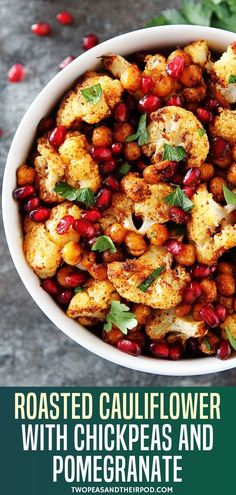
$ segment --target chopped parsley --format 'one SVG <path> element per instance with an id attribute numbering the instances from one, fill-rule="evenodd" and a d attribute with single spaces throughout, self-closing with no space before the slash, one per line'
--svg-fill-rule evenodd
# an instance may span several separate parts
<path id="1" fill-rule="evenodd" d="M 125 142 L 129 142 L 136 141 L 136 139 L 138 143 L 140 147 L 141 146 L 148 143 L 149 137 L 147 126 L 147 113 L 145 113 L 141 115 L 136 133 L 135 133 L 131 135 L 126 138 Z"/>
<path id="2" fill-rule="evenodd" d="M 147 290 L 151 285 L 163 271 L 165 268 L 165 267 L 161 265 L 161 266 L 154 270 L 138 287 L 142 292 L 146 292 Z"/>
<path id="3" fill-rule="evenodd" d="M 193 203 L 188 197 L 182 190 L 178 185 L 175 190 L 170 194 L 165 197 L 164 196 L 164 201 L 169 204 L 173 206 L 177 206 L 179 207 L 186 212 L 190 212 L 193 207 Z"/>
<path id="4" fill-rule="evenodd" d="M 102 96 L 102 88 L 100 83 L 99 83 L 92 86 L 82 89 L 81 88 L 81 92 L 86 101 L 92 104 L 95 104 L 99 102 Z"/>
<path id="5" fill-rule="evenodd" d="M 236 349 L 236 340 L 232 335 L 229 328 L 227 326 L 225 329 L 228 340 L 231 346 L 235 351 Z"/>
<path id="6" fill-rule="evenodd" d="M 175 161 L 178 162 L 183 160 L 186 158 L 187 154 L 183 146 L 172 146 L 166 143 L 164 143 L 164 149 L 163 156 L 163 160 Z"/>
<path id="7" fill-rule="evenodd" d="M 62 183 L 59 183 L 55 186 L 54 191 L 55 192 L 60 196 L 70 201 L 77 201 L 85 204 L 86 206 L 91 207 L 94 203 L 94 195 L 93 191 L 89 188 L 82 188 L 80 189 L 74 188 L 70 186 L 66 183 L 64 182 L 60 182 Z"/>
<path id="8" fill-rule="evenodd" d="M 117 251 L 117 250 L 112 240 L 109 236 L 103 235 L 98 237 L 92 247 L 92 251 L 99 251 L 99 253 L 101 253 L 107 250 L 108 250 L 112 253 L 116 253 Z"/>
<path id="9" fill-rule="evenodd" d="M 112 329 L 112 323 L 123 332 L 126 336 L 129 330 L 133 328 L 137 325 L 137 321 L 135 315 L 130 311 L 129 307 L 124 304 L 114 300 L 111 303 L 111 307 L 109 312 L 106 317 L 106 322 L 104 325 L 104 330 L 108 332 Z"/>
<path id="10" fill-rule="evenodd" d="M 226 203 L 231 205 L 236 204 L 236 193 L 233 192 L 226 187 L 224 183 L 223 185 L 223 190 L 224 196 Z"/>
<path id="11" fill-rule="evenodd" d="M 236 83 L 236 75 L 230 75 L 229 80 L 228 78 L 228 83 L 231 84 Z"/>

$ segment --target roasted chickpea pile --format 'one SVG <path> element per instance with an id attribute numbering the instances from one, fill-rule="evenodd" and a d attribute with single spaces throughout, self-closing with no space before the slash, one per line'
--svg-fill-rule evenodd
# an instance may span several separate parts
<path id="1" fill-rule="evenodd" d="M 231 44 L 222 56 L 212 53 L 206 41 L 200 40 L 167 54 L 142 52 L 133 54 L 128 60 L 117 54 L 103 56 L 101 72 L 86 72 L 59 103 L 54 112 L 40 121 L 30 155 L 17 171 L 17 186 L 13 197 L 19 201 L 24 225 L 23 249 L 27 261 L 39 278 L 41 286 L 62 308 L 67 315 L 101 336 L 104 342 L 134 356 L 142 354 L 174 360 L 215 355 L 226 360 L 236 349 L 236 112 L 236 43 Z"/>

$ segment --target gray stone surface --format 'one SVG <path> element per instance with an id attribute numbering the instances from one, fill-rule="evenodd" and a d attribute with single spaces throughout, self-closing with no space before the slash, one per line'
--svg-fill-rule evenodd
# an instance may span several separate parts
<path id="1" fill-rule="evenodd" d="M 143 27 L 146 21 L 158 13 L 162 8 L 167 6 L 167 2 L 155 0 L 92 0 L 82 1 L 70 0 L 64 1 L 28 0 L 0 0 L 1 21 L 0 32 L 0 57 L 1 61 L 0 80 L 1 93 L 0 100 L 0 126 L 4 131 L 4 136 L 0 139 L 1 155 L 1 177 L 3 173 L 6 156 L 17 125 L 29 105 L 37 94 L 56 72 L 58 64 L 69 54 L 78 55 L 81 51 L 82 36 L 91 31 L 97 33 L 102 41 L 117 34 Z M 236 370 L 202 377 L 176 378 L 162 377 L 130 371 L 102 360 L 81 348 L 55 328 L 37 307 L 23 286 L 14 268 L 8 252 L 1 224 L 0 267 L 1 335 L 0 358 L 0 386 L 24 385 L 47 386 L 60 385 L 64 386 L 85 385 L 150 385 L 154 386 L 181 385 L 236 385 Z M 28 73 L 25 82 L 16 85 L 7 83 L 6 78 L 7 72 L 12 63 L 23 62 Z M 52 22 L 53 28 L 52 36 L 45 38 L 34 37 L 30 31 L 31 24 L 38 21 Z M 71 10 L 75 17 L 74 26 L 60 26 L 55 19 L 56 14 L 63 9 Z M 180 4 L 174 0 L 168 2 L 168 7 Z"/>

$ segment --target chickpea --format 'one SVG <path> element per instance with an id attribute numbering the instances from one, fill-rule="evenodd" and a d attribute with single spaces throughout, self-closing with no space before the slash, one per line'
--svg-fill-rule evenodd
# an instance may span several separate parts
<path id="1" fill-rule="evenodd" d="M 36 173 L 35 169 L 27 165 L 24 164 L 20 166 L 17 171 L 17 182 L 19 186 L 23 186 L 31 184 L 34 182 Z"/>
<path id="2" fill-rule="evenodd" d="M 168 230 L 166 226 L 162 224 L 154 224 L 149 228 L 147 232 L 147 236 L 150 241 L 151 244 L 157 246 L 161 246 L 168 238 L 168 234 L 169 236 Z"/>
<path id="3" fill-rule="evenodd" d="M 129 142 L 131 143 L 126 143 L 124 146 L 124 156 L 126 160 L 130 161 L 134 161 L 139 159 L 141 155 L 141 151 L 139 146 L 138 144 L 134 142 Z"/>
<path id="4" fill-rule="evenodd" d="M 224 178 L 217 176 L 216 176 L 211 179 L 209 187 L 210 191 L 213 195 L 215 200 L 218 202 L 220 202 L 224 200 L 223 185 L 225 182 Z"/>
<path id="5" fill-rule="evenodd" d="M 226 296 L 232 296 L 235 292 L 235 284 L 233 276 L 229 274 L 223 273 L 221 274 L 219 274 L 216 279 L 217 289 L 220 294 Z"/>
<path id="6" fill-rule="evenodd" d="M 227 297 L 222 295 L 218 295 L 218 297 L 217 301 L 224 306 L 225 306 L 228 314 L 232 314 L 234 310 L 234 298 L 232 297 Z"/>
<path id="7" fill-rule="evenodd" d="M 186 315 L 190 312 L 191 308 L 191 305 L 183 303 L 181 303 L 177 306 L 176 306 L 174 311 L 176 316 L 181 317 L 185 316 Z"/>
<path id="8" fill-rule="evenodd" d="M 202 294 L 202 299 L 204 302 L 210 303 L 216 300 L 217 298 L 217 289 L 216 284 L 214 280 L 206 279 L 204 279 L 200 281 L 200 283 Z"/>
<path id="9" fill-rule="evenodd" d="M 218 346 L 219 348 L 220 341 L 219 337 L 214 333 L 212 331 L 208 330 L 207 335 L 203 337 L 199 338 L 199 347 L 202 352 L 208 355 L 213 355 L 216 353 Z M 208 341 L 208 345 L 207 343 Z"/>
<path id="10" fill-rule="evenodd" d="M 131 232 L 127 234 L 125 239 L 125 243 L 130 254 L 134 256 L 141 256 L 146 250 L 147 249 L 147 245 L 143 237 L 139 235 L 134 232 Z"/>
<path id="11" fill-rule="evenodd" d="M 143 171 L 143 176 L 148 183 L 151 184 L 155 184 L 159 183 L 161 179 L 161 175 L 159 171 L 155 165 L 149 165 L 151 166 L 147 166 Z"/>
<path id="12" fill-rule="evenodd" d="M 201 310 L 204 305 L 204 303 L 198 302 L 194 304 L 192 312 L 193 316 L 193 319 L 197 321 L 202 321 L 202 317 L 200 316 L 200 312 Z"/>
<path id="13" fill-rule="evenodd" d="M 134 304 L 132 311 L 135 315 L 136 318 L 139 325 L 144 325 L 146 322 L 151 313 L 151 309 L 149 306 L 142 304 Z"/>
<path id="14" fill-rule="evenodd" d="M 111 330 L 108 332 L 107 333 L 104 329 L 102 336 L 104 341 L 109 344 L 114 346 L 118 345 L 117 344 L 121 337 L 122 339 L 123 333 L 118 328 L 113 325 Z"/>
<path id="15" fill-rule="evenodd" d="M 115 128 L 113 133 L 113 137 L 115 142 L 119 142 L 123 143 L 129 135 L 133 134 L 134 130 L 132 126 L 128 123 L 127 122 L 123 123 L 117 123 L 115 124 Z"/>
<path id="16" fill-rule="evenodd" d="M 68 275 L 73 272 L 73 268 L 70 266 L 66 265 L 59 269 L 56 275 L 57 280 L 60 285 L 64 287 L 68 287 L 68 285 L 65 280 Z"/>
<path id="17" fill-rule="evenodd" d="M 186 66 L 180 76 L 180 81 L 184 86 L 192 88 L 193 87 L 200 83 L 202 79 L 202 71 L 200 67 L 196 65 L 192 64 L 190 64 L 187 68 Z"/>
<path id="18" fill-rule="evenodd" d="M 173 91 L 174 87 L 174 82 L 172 78 L 167 74 L 165 73 L 161 73 L 155 81 L 154 87 L 152 91 L 156 96 L 161 97 L 165 97 L 167 96 Z"/>
<path id="19" fill-rule="evenodd" d="M 125 228 L 120 224 L 119 223 L 115 223 L 111 225 L 105 230 L 105 234 L 111 238 L 116 244 L 120 244 L 124 242 L 127 232 Z"/>
<path id="20" fill-rule="evenodd" d="M 194 263 L 196 259 L 196 253 L 194 245 L 190 244 L 184 244 L 183 243 L 181 252 L 180 254 L 175 256 L 175 260 L 180 264 L 184 266 L 192 266 Z"/>
<path id="21" fill-rule="evenodd" d="M 124 261 L 125 257 L 125 255 L 123 251 L 120 247 L 118 247 L 116 252 L 114 253 L 113 253 L 108 250 L 104 251 L 102 254 L 102 259 L 104 263 L 111 263 L 117 261 Z"/>
<path id="22" fill-rule="evenodd" d="M 178 57 L 182 57 L 184 59 L 185 65 L 187 65 L 191 64 L 192 59 L 191 59 L 190 55 L 186 53 L 182 50 L 181 49 L 177 49 L 170 53 L 169 57 L 168 55 L 167 63 L 168 63 L 178 56 Z"/>
<path id="23" fill-rule="evenodd" d="M 233 162 L 227 171 L 227 181 L 231 183 L 234 186 L 236 186 L 236 162 Z"/>
<path id="24" fill-rule="evenodd" d="M 217 269 L 219 273 L 221 273 L 233 275 L 235 271 L 235 268 L 233 264 L 228 262 L 219 262 L 217 266 Z"/>
<path id="25" fill-rule="evenodd" d="M 200 166 L 201 180 L 205 182 L 207 182 L 213 177 L 214 173 L 214 169 L 213 165 L 207 162 L 205 162 Z"/>
<path id="26" fill-rule="evenodd" d="M 232 162 L 230 154 L 226 156 L 221 158 L 217 158 L 213 157 L 212 159 L 213 163 L 223 170 L 229 167 L 230 163 Z"/>
<path id="27" fill-rule="evenodd" d="M 235 160 L 236 162 L 236 143 L 232 148 L 231 152 L 233 160 Z"/>
<path id="28" fill-rule="evenodd" d="M 198 102 L 204 99 L 206 95 L 206 85 L 204 84 L 200 84 L 202 85 L 196 86 L 193 88 L 185 88 L 183 91 L 183 95 L 185 100 L 193 102 Z"/>
<path id="29" fill-rule="evenodd" d="M 111 129 L 110 129 L 106 126 L 100 126 L 96 128 L 95 128 L 93 132 L 92 139 L 94 146 L 99 147 L 110 147 L 112 143 L 112 134 Z"/>
<path id="30" fill-rule="evenodd" d="M 89 327 L 97 325 L 98 322 L 100 321 L 95 318 L 85 317 L 80 317 L 79 316 L 78 321 L 82 326 Z"/>
<path id="31" fill-rule="evenodd" d="M 142 75 L 140 69 L 134 64 L 133 64 L 125 70 L 121 75 L 120 79 L 121 83 L 126 90 L 134 92 L 138 90 L 140 86 L 141 82 Z"/>
<path id="32" fill-rule="evenodd" d="M 82 249 L 79 244 L 73 241 L 71 241 L 64 245 L 64 246 L 62 250 L 62 257 L 65 263 L 69 264 L 70 265 L 77 265 L 82 259 L 83 253 Z"/>

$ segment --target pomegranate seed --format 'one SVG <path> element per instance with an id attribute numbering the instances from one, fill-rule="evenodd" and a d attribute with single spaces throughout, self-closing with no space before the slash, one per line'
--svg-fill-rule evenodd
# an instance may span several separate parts
<path id="1" fill-rule="evenodd" d="M 94 237 L 90 239 L 87 239 L 87 246 L 91 247 L 90 248 L 90 250 L 95 242 L 96 242 L 97 238 L 98 237 Z"/>
<path id="2" fill-rule="evenodd" d="M 128 340 L 129 339 L 120 339 L 117 344 L 117 348 L 121 351 L 134 356 L 139 356 L 141 353 L 141 348 L 139 344 L 137 342 Z"/>
<path id="3" fill-rule="evenodd" d="M 186 186 L 190 186 L 194 185 L 198 183 L 200 179 L 200 169 L 195 167 L 194 168 L 190 168 L 184 177 L 183 182 L 184 185 Z"/>
<path id="4" fill-rule="evenodd" d="M 87 276 L 85 272 L 72 272 L 65 278 L 65 282 L 68 287 L 75 288 L 75 287 L 83 285 L 87 280 Z"/>
<path id="5" fill-rule="evenodd" d="M 164 244 L 168 252 L 169 252 L 175 256 L 180 254 L 182 250 L 182 243 L 177 240 L 173 239 L 170 239 L 166 241 L 165 244 Z"/>
<path id="6" fill-rule="evenodd" d="M 192 276 L 195 278 L 199 278 L 199 279 L 203 278 L 207 278 L 212 274 L 212 270 L 211 267 L 208 266 L 203 264 L 197 264 L 192 270 Z"/>
<path id="7" fill-rule="evenodd" d="M 72 24 L 74 19 L 71 13 L 67 11 L 63 11 L 59 13 L 58 13 L 56 17 L 57 21 L 61 24 L 66 25 Z"/>
<path id="8" fill-rule="evenodd" d="M 4 134 L 4 132 L 2 128 L 0 128 L 0 139 Z"/>
<path id="9" fill-rule="evenodd" d="M 217 316 L 218 317 L 220 322 L 223 322 L 226 318 L 226 307 L 219 303 L 217 303 L 215 307 L 215 311 Z"/>
<path id="10" fill-rule="evenodd" d="M 40 201 L 38 197 L 34 197 L 30 199 L 24 204 L 24 209 L 26 213 L 29 213 L 34 210 L 38 208 L 40 203 Z"/>
<path id="11" fill-rule="evenodd" d="M 56 228 L 56 232 L 61 235 L 62 234 L 64 234 L 68 232 L 71 226 L 73 226 L 75 221 L 74 217 L 71 215 L 66 215 L 60 220 Z"/>
<path id="12" fill-rule="evenodd" d="M 149 349 L 150 351 L 155 357 L 160 358 L 165 358 L 165 359 L 169 357 L 169 348 L 167 344 L 168 343 L 160 342 L 153 342 L 149 345 Z"/>
<path id="13" fill-rule="evenodd" d="M 207 110 L 204 108 L 200 107 L 196 110 L 199 120 L 203 123 L 207 123 L 211 122 L 212 118 L 212 114 Z"/>
<path id="14" fill-rule="evenodd" d="M 119 156 L 121 153 L 123 149 L 123 147 L 122 143 L 116 142 L 118 143 L 113 143 L 111 147 L 112 155 L 117 156 Z"/>
<path id="15" fill-rule="evenodd" d="M 196 187 L 194 186 L 187 186 L 183 188 L 183 192 L 187 195 L 189 199 L 193 199 L 192 198 L 196 190 Z"/>
<path id="16" fill-rule="evenodd" d="M 57 298 L 57 301 L 62 305 L 68 305 L 73 297 L 74 295 L 74 294 L 73 290 L 69 289 L 64 289 L 58 294 Z"/>
<path id="17" fill-rule="evenodd" d="M 177 169 L 174 172 L 173 176 L 172 177 L 172 182 L 179 185 L 182 185 L 183 181 L 183 175 L 182 171 L 181 171 Z"/>
<path id="18" fill-rule="evenodd" d="M 94 34 L 91 33 L 87 35 L 83 38 L 83 48 L 84 50 L 88 50 L 92 48 L 97 45 L 99 41 L 97 36 Z"/>
<path id="19" fill-rule="evenodd" d="M 168 106 L 175 106 L 182 107 L 182 102 L 181 97 L 177 95 L 172 95 L 174 96 L 169 97 L 167 103 Z"/>
<path id="20" fill-rule="evenodd" d="M 183 349 L 181 345 L 182 344 L 174 344 L 170 346 L 169 353 L 169 359 L 173 360 L 177 360 L 181 359 L 181 358 L 183 354 Z"/>
<path id="21" fill-rule="evenodd" d="M 178 165 L 177 162 L 170 162 L 170 166 L 169 164 L 168 167 L 162 171 L 162 175 L 165 180 L 171 180 L 175 172 Z"/>
<path id="22" fill-rule="evenodd" d="M 177 56 L 170 62 L 169 62 L 166 68 L 166 70 L 167 74 L 171 76 L 174 79 L 178 79 L 182 73 L 184 69 L 184 61 L 183 57 L 179 56 Z"/>
<path id="23" fill-rule="evenodd" d="M 94 237 L 96 233 L 96 229 L 92 223 L 88 221 L 83 219 L 78 219 L 80 220 L 76 220 L 74 226 L 74 230 L 78 233 L 83 237 L 90 238 Z"/>
<path id="24" fill-rule="evenodd" d="M 139 100 L 138 107 L 139 111 L 144 112 L 153 112 L 157 110 L 160 107 L 161 101 L 159 97 L 154 95 L 146 95 L 146 96 Z"/>
<path id="25" fill-rule="evenodd" d="M 191 304 L 195 302 L 197 298 L 201 295 L 201 287 L 199 283 L 195 281 L 192 281 L 186 288 L 183 297 L 183 302 L 188 303 L 186 304 Z"/>
<path id="26" fill-rule="evenodd" d="M 106 188 L 102 188 L 97 195 L 95 201 L 96 207 L 102 210 L 109 208 L 112 202 L 112 194 L 110 190 Z"/>
<path id="27" fill-rule="evenodd" d="M 49 137 L 49 141 L 53 146 L 57 148 L 64 142 L 66 135 L 66 127 L 60 125 L 56 127 L 55 128 L 52 132 Z"/>
<path id="28" fill-rule="evenodd" d="M 36 209 L 31 211 L 29 214 L 30 219 L 35 222 L 37 223 L 44 222 L 50 217 L 50 209 L 45 207 L 40 207 Z"/>
<path id="29" fill-rule="evenodd" d="M 49 294 L 53 296 L 54 296 L 58 295 L 59 291 L 59 288 L 57 282 L 52 278 L 48 278 L 44 280 L 43 280 L 41 284 L 41 287 Z"/>
<path id="30" fill-rule="evenodd" d="M 76 57 L 72 56 L 68 56 L 58 65 L 60 66 L 58 66 L 60 70 L 64 69 L 66 67 L 74 60 L 75 60 Z"/>
<path id="31" fill-rule="evenodd" d="M 152 78 L 147 76 L 143 76 L 141 80 L 141 91 L 145 94 L 149 93 L 153 89 L 154 85 Z"/>
<path id="32" fill-rule="evenodd" d="M 102 162 L 113 159 L 112 158 L 112 154 L 111 149 L 104 147 L 92 147 L 91 150 L 91 154 L 94 159 L 99 162 Z"/>
<path id="33" fill-rule="evenodd" d="M 119 183 L 117 179 L 114 176 L 110 175 L 103 181 L 103 183 L 104 185 L 113 191 L 118 191 L 119 189 Z"/>
<path id="34" fill-rule="evenodd" d="M 171 208 L 170 213 L 170 219 L 176 223 L 181 224 L 187 223 L 187 222 L 189 218 L 189 214 L 183 211 L 181 208 L 175 206 Z"/>
<path id="35" fill-rule="evenodd" d="M 206 108 L 210 110 L 214 110 L 218 109 L 219 105 L 219 102 L 217 100 L 210 98 L 206 100 L 205 104 Z"/>
<path id="36" fill-rule="evenodd" d="M 212 155 L 216 158 L 220 158 L 224 156 L 229 150 L 229 142 L 224 139 L 219 137 L 215 137 L 217 138 L 214 138 L 211 144 L 211 151 Z"/>
<path id="37" fill-rule="evenodd" d="M 100 211 L 94 208 L 91 209 L 82 213 L 81 216 L 82 219 L 93 223 L 99 221 L 101 219 L 102 215 Z"/>
<path id="38" fill-rule="evenodd" d="M 38 36 L 46 36 L 50 34 L 52 30 L 50 25 L 47 23 L 36 23 L 32 25 L 31 28 L 32 33 Z"/>
<path id="39" fill-rule="evenodd" d="M 218 358 L 222 360 L 224 360 L 230 357 L 231 353 L 231 348 L 228 341 L 227 340 L 223 340 L 225 341 L 222 341 L 217 351 L 216 356 Z"/>
<path id="40" fill-rule="evenodd" d="M 136 166 L 141 173 L 147 166 L 147 164 L 140 160 L 138 160 L 135 165 L 136 165 Z"/>
<path id="41" fill-rule="evenodd" d="M 38 125 L 37 130 L 40 134 L 43 133 L 45 133 L 52 129 L 55 125 L 55 119 L 51 117 L 45 117 L 41 119 Z"/>
<path id="42" fill-rule="evenodd" d="M 13 194 L 14 199 L 18 200 L 20 201 L 25 199 L 35 194 L 35 189 L 34 187 L 30 185 L 26 185 L 26 186 L 15 189 L 14 193 Z"/>
<path id="43" fill-rule="evenodd" d="M 114 171 L 115 171 L 116 167 L 116 163 L 114 159 L 113 158 L 110 160 L 108 160 L 103 163 L 102 168 L 102 173 L 105 175 L 109 174 Z"/>
<path id="44" fill-rule="evenodd" d="M 129 111 L 128 106 L 124 103 L 119 103 L 115 106 L 114 111 L 114 117 L 117 122 L 121 122 L 122 123 L 127 122 L 127 121 L 129 117 Z"/>
<path id="45" fill-rule="evenodd" d="M 211 305 L 204 305 L 200 311 L 199 313 L 204 322 L 212 328 L 216 327 L 219 323 L 219 319 L 215 311 Z"/>
<path id="46" fill-rule="evenodd" d="M 23 65 L 21 64 L 15 64 L 9 69 L 8 74 L 8 81 L 14 83 L 21 82 L 25 77 L 25 69 Z"/>

